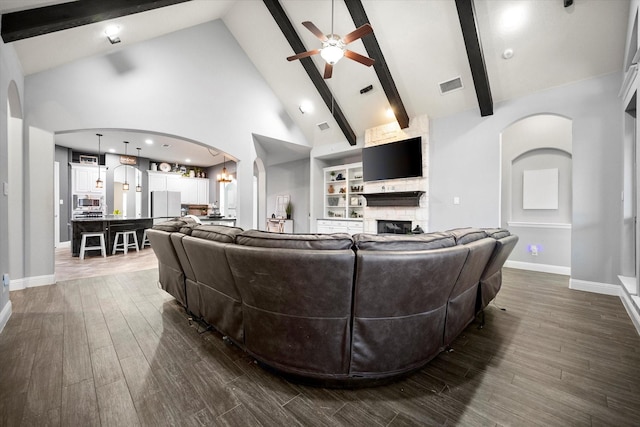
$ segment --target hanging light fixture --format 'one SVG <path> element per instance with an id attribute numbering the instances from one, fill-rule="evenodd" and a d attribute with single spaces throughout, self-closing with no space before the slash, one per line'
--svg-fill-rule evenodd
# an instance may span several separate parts
<path id="1" fill-rule="evenodd" d="M 217 175 L 217 181 L 225 183 L 232 182 L 232 177 L 227 173 L 226 164 L 226 156 L 224 156 L 224 161 L 223 166 L 222 173 Z"/>
<path id="2" fill-rule="evenodd" d="M 124 182 L 122 186 L 122 190 L 124 191 L 128 191 L 129 189 L 129 185 L 127 179 L 127 165 L 125 165 L 125 178 Z M 127 147 L 129 143 L 130 142 L 124 141 L 123 141 L 125 145 L 125 157 L 127 157 Z"/>
<path id="3" fill-rule="evenodd" d="M 98 178 L 96 181 L 96 188 L 101 189 L 102 189 L 104 184 L 102 180 L 100 178 L 101 174 L 100 163 L 100 159 L 101 153 L 100 155 L 101 149 L 101 136 L 103 136 L 104 135 L 98 133 L 97 135 L 99 140 L 98 159 L 97 163 L 98 165 Z"/>
<path id="4" fill-rule="evenodd" d="M 138 163 L 140 156 L 140 152 L 141 148 L 137 148 L 138 154 L 138 155 L 136 159 L 136 192 L 142 192 L 141 182 L 140 184 L 138 181 L 138 174 L 139 172 Z"/>

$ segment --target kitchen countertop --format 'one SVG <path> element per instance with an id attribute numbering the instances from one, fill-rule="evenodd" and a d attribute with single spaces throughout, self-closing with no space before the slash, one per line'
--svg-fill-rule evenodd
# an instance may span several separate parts
<path id="1" fill-rule="evenodd" d="M 153 220 L 153 217 L 142 217 L 138 218 L 134 217 L 126 217 L 110 215 L 108 215 L 101 217 L 97 217 L 75 218 L 71 219 L 72 222 L 79 222 L 102 221 L 122 221 L 143 220 Z"/>

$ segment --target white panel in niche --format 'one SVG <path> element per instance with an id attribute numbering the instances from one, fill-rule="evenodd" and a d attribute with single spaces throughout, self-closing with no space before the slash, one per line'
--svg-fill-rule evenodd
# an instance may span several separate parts
<path id="1" fill-rule="evenodd" d="M 559 173 L 557 168 L 552 169 L 530 170 L 523 170 L 523 209 L 544 209 L 551 210 L 558 209 L 559 190 L 558 179 Z"/>

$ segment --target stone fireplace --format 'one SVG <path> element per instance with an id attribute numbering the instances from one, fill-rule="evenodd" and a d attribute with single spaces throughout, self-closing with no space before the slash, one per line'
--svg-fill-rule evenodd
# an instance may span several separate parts
<path id="1" fill-rule="evenodd" d="M 422 162 L 423 170 L 422 177 L 378 181 L 365 183 L 365 193 L 388 193 L 387 199 L 391 200 L 400 193 L 415 192 L 425 192 L 416 196 L 417 200 L 409 205 L 401 202 L 395 203 L 390 202 L 381 204 L 371 203 L 367 200 L 367 205 L 364 210 L 364 233 L 384 233 L 379 230 L 379 223 L 385 221 L 393 223 L 404 222 L 409 224 L 407 232 L 411 232 L 412 228 L 418 225 L 424 230 L 428 231 L 429 196 L 428 191 L 429 157 L 429 121 L 427 116 L 423 115 L 411 119 L 409 127 L 401 130 L 396 122 L 369 129 L 365 133 L 365 147 L 389 143 L 418 136 L 422 136 Z M 392 231 L 383 231 L 387 233 Z"/>
<path id="2" fill-rule="evenodd" d="M 411 234 L 412 228 L 412 221 L 400 220 L 377 220 L 377 234 Z"/>

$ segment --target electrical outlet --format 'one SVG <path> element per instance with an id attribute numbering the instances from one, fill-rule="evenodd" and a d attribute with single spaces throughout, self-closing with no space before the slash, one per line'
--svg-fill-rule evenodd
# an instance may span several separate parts
<path id="1" fill-rule="evenodd" d="M 457 197 L 457 196 L 453 198 L 453 204 L 455 205 L 459 205 L 460 203 L 460 197 Z"/>
<path id="2" fill-rule="evenodd" d="M 538 256 L 538 246 L 536 245 L 530 245 L 530 252 L 532 256 Z"/>

